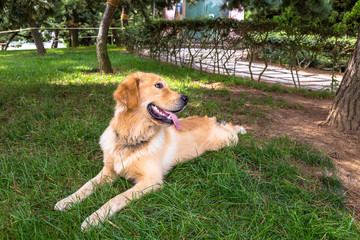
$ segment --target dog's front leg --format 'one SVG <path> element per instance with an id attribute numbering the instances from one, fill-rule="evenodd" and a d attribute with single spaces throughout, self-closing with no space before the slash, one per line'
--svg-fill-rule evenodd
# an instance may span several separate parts
<path id="1" fill-rule="evenodd" d="M 118 195 L 110 200 L 99 209 L 87 218 L 84 221 L 81 226 L 82 231 L 86 231 L 92 226 L 98 226 L 102 222 L 109 218 L 117 212 L 118 212 L 123 208 L 131 201 L 135 199 L 139 198 L 146 193 L 152 191 L 160 189 L 162 185 L 162 179 L 149 179 L 138 182 L 135 186 L 121 194 Z"/>
<path id="2" fill-rule="evenodd" d="M 114 181 L 117 177 L 114 171 L 108 167 L 104 166 L 100 173 L 81 187 L 80 189 L 71 195 L 57 202 L 54 208 L 59 211 L 65 211 L 70 208 L 73 204 L 83 201 L 83 200 L 94 192 L 98 186 L 104 185 L 105 183 Z"/>

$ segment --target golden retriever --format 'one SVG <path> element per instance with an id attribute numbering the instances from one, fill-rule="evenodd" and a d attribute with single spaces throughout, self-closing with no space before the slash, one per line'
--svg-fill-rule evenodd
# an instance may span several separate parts
<path id="1" fill-rule="evenodd" d="M 86 230 L 92 226 L 96 226 L 122 209 L 132 200 L 140 197 L 147 192 L 161 188 L 164 177 L 174 165 L 198 156 L 209 150 L 217 150 L 222 147 L 238 141 L 238 133 L 247 133 L 243 127 L 230 124 L 220 124 L 216 122 L 216 118 L 200 117 L 195 116 L 183 119 L 178 119 L 175 113 L 182 111 L 188 103 L 188 97 L 171 90 L 166 82 L 158 75 L 147 73 L 137 72 L 126 77 L 114 93 L 114 98 L 116 102 L 115 113 L 109 125 L 100 138 L 100 143 L 103 153 L 104 165 L 100 173 L 81 187 L 78 191 L 56 203 L 55 209 L 61 211 L 67 210 L 75 203 L 80 202 L 94 192 L 96 188 L 121 176 L 135 181 L 134 187 L 111 199 L 84 221 L 81 226 L 82 230 Z"/>

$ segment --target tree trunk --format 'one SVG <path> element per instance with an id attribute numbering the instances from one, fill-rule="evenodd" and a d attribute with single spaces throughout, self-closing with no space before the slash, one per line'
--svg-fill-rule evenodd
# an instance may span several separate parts
<path id="1" fill-rule="evenodd" d="M 156 0 L 152 0 L 152 7 L 151 5 L 152 9 L 152 18 L 155 19 L 156 10 L 155 1 Z"/>
<path id="2" fill-rule="evenodd" d="M 8 47 L 10 43 L 17 34 L 18 36 L 18 32 L 14 32 L 7 41 L 3 50 L 7 50 Z"/>
<path id="3" fill-rule="evenodd" d="M 71 29 L 71 46 L 74 47 L 78 47 L 79 45 L 79 30 L 77 29 Z M 75 9 L 72 11 L 73 15 L 73 19 L 72 23 L 70 27 L 75 28 L 79 27 L 78 22 L 78 18 L 79 18 L 77 13 Z"/>
<path id="4" fill-rule="evenodd" d="M 68 47 L 72 47 L 72 39 L 71 41 L 72 37 L 72 33 L 70 29 L 69 31 L 68 29 L 69 36 L 68 40 L 69 39 L 68 43 Z"/>
<path id="5" fill-rule="evenodd" d="M 113 68 L 112 70 L 111 64 L 107 51 L 107 40 L 109 27 L 115 11 L 118 5 L 119 1 L 120 0 L 109 0 L 106 5 L 106 8 L 100 24 L 97 40 L 96 48 L 97 52 L 97 56 L 99 65 L 99 69 L 100 73 L 113 73 Z"/>
<path id="6" fill-rule="evenodd" d="M 77 47 L 79 46 L 78 29 L 71 29 L 70 32 L 71 32 L 70 37 L 71 35 L 71 47 Z M 74 27 L 75 26 L 71 27 L 74 28 Z"/>
<path id="7" fill-rule="evenodd" d="M 39 55 L 43 55 L 46 54 L 46 50 L 43 45 L 42 41 L 41 36 L 36 26 L 35 22 L 34 22 L 30 20 L 29 23 L 29 25 L 31 29 L 31 33 L 33 37 L 37 50 L 37 52 Z"/>
<path id="8" fill-rule="evenodd" d="M 354 133 L 360 130 L 360 29 L 358 35 L 358 36 L 353 55 L 349 63 L 345 73 L 328 116 L 325 122 L 339 130 Z"/>

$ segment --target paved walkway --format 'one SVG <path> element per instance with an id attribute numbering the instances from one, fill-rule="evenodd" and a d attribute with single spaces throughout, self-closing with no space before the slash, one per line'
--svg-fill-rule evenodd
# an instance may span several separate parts
<path id="1" fill-rule="evenodd" d="M 243 51 L 237 51 L 224 65 L 222 59 L 217 65 L 216 63 L 214 54 L 208 54 L 205 49 L 200 51 L 197 49 L 192 49 L 190 50 L 198 53 L 192 55 L 198 55 L 194 59 L 192 68 L 201 69 L 208 72 L 224 74 L 232 74 L 235 70 L 235 76 L 250 78 L 249 64 Z M 298 73 L 301 87 L 316 90 L 325 89 L 329 89 L 331 84 L 331 73 L 327 74 L 322 74 L 310 73 L 299 71 Z M 268 67 L 261 77 L 261 82 L 266 82 L 279 83 L 290 87 L 294 87 L 293 78 L 289 69 L 272 66 L 269 65 Z M 173 56 L 167 59 L 165 55 L 161 55 L 161 62 L 167 62 L 177 63 L 177 65 L 188 66 L 190 62 L 190 55 L 187 49 L 182 49 L 178 54 L 176 58 Z M 264 67 L 264 64 L 252 63 L 253 80 L 257 80 Z M 144 51 L 143 54 L 149 56 L 148 51 Z M 297 83 L 296 73 L 293 71 L 294 76 Z M 338 76 L 336 80 L 341 81 L 341 77 Z M 207 56 L 205 59 L 201 60 L 202 56 Z M 226 70 L 224 67 L 225 64 Z"/>

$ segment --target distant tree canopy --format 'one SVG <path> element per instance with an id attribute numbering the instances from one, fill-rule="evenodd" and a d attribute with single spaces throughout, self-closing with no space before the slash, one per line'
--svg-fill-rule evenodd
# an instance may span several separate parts
<path id="1" fill-rule="evenodd" d="M 104 12 L 106 5 L 106 1 L 90 0 L 49 0 L 45 1 L 41 0 L 0 0 L 0 30 L 15 30 L 21 28 L 36 27 L 98 27 Z M 41 35 L 36 29 L 30 34 L 16 33 L 4 35 L 0 34 L 0 42 L 10 42 L 12 39 L 21 37 L 27 39 L 32 38 L 38 49 L 38 54 L 43 54 L 47 51 L 40 45 L 43 35 L 51 32 L 55 32 L 56 38 L 60 34 L 65 40 L 68 45 L 74 47 L 82 45 L 94 44 L 95 38 L 80 39 L 79 33 L 94 36 L 97 34 L 97 30 L 91 30 L 83 31 L 75 29 L 68 31 L 63 31 L 59 33 L 59 30 L 53 31 L 45 31 Z M 121 16 L 123 7 L 127 8 L 127 13 L 133 15 L 132 21 L 141 22 L 150 19 L 152 15 L 152 0 L 142 0 L 138 1 L 120 0 L 118 6 L 120 10 L 114 12 L 113 19 L 113 23 L 117 26 L 121 26 Z M 175 0 L 169 0 L 165 1 L 155 0 L 156 16 L 161 18 L 162 14 L 162 10 L 166 7 L 170 8 L 177 3 Z"/>
<path id="2" fill-rule="evenodd" d="M 46 51 L 42 43 L 41 35 L 37 29 L 36 30 L 37 26 L 43 25 L 50 16 L 54 14 L 54 8 L 56 1 L 51 1 L 31 0 L 27 1 L 17 0 L 6 0 L 2 2 L 2 8 L 0 8 L 0 13 L 3 19 L 0 25 L 6 29 L 23 27 L 27 25 L 32 28 L 31 33 L 37 48 L 38 54 L 45 54 Z"/>
<path id="3" fill-rule="evenodd" d="M 251 11 L 253 16 L 262 17 L 271 17 L 275 15 L 279 15 L 283 12 L 285 8 L 291 8 L 293 11 L 302 16 L 311 16 L 322 17 L 330 13 L 331 7 L 331 3 L 327 0 L 297 0 L 293 1 L 287 0 L 277 0 L 273 1 L 261 0 L 230 0 L 225 4 L 229 8 L 239 8 L 239 6 L 245 7 L 246 11 Z"/>
<path id="4" fill-rule="evenodd" d="M 275 19 L 281 22 L 290 23 L 295 20 L 298 22 L 305 23 L 317 24 L 323 28 L 337 28 L 342 34 L 348 32 L 354 35 L 357 33 L 358 25 L 360 22 L 360 1 L 354 0 L 298 0 L 294 1 L 286 0 L 277 0 L 273 1 L 261 0 L 229 0 L 224 4 L 224 8 L 245 8 L 245 16 L 247 20 L 266 19 Z"/>

